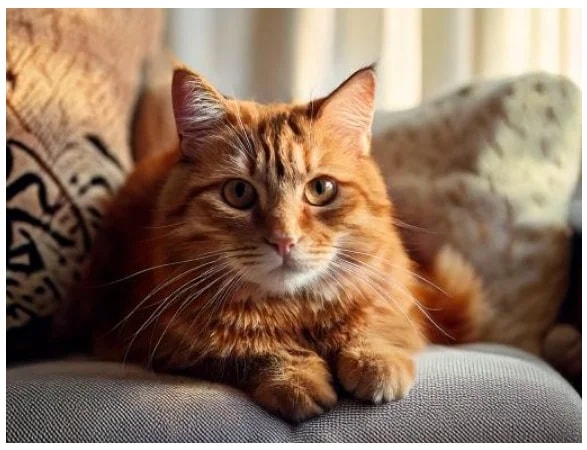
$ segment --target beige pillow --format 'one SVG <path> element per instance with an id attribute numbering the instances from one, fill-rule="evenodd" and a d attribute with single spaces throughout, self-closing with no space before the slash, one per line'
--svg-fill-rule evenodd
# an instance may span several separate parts
<path id="1" fill-rule="evenodd" d="M 120 186 L 132 165 L 130 132 L 135 104 L 139 97 L 143 67 L 162 48 L 164 15 L 161 10 L 57 9 L 8 9 L 7 14 L 7 201 L 8 256 L 7 269 L 7 355 L 9 361 L 32 356 L 42 356 L 50 323 L 49 318 L 64 299 L 69 288 L 79 275 L 101 218 L 103 202 Z"/>
<path id="2" fill-rule="evenodd" d="M 404 221 L 420 228 L 405 229 L 408 244 L 419 258 L 429 258 L 444 241 L 452 244 L 472 262 L 482 276 L 495 316 L 487 322 L 486 340 L 517 346 L 534 354 L 541 354 L 544 336 L 553 325 L 566 291 L 569 266 L 570 229 L 567 221 L 570 199 L 579 175 L 581 147 L 581 105 L 579 89 L 566 79 L 541 72 L 502 80 L 477 83 L 411 110 L 377 114 L 374 129 L 374 153 L 382 167 L 392 196 Z"/>

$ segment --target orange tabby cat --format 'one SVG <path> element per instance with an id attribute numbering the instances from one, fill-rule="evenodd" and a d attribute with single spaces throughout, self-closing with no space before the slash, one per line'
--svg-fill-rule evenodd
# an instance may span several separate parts
<path id="1" fill-rule="evenodd" d="M 475 339 L 482 299 L 480 283 L 471 268 L 452 250 L 444 248 L 430 265 L 417 267 L 409 258 L 394 226 L 394 211 L 379 170 L 369 154 L 375 90 L 375 74 L 371 67 L 356 72 L 328 97 L 306 104 L 263 104 L 226 98 L 200 76 L 185 69 L 175 70 L 171 95 L 181 147 L 143 159 L 112 203 L 103 230 L 97 241 L 84 292 L 92 292 L 91 301 L 83 302 L 93 353 L 102 358 L 133 361 L 160 371 L 180 372 L 239 386 L 264 408 L 296 422 L 318 415 L 336 403 L 335 381 L 353 396 L 376 404 L 406 397 L 415 377 L 414 355 L 428 342 L 463 342 Z M 423 279 L 441 285 L 434 288 Z"/>

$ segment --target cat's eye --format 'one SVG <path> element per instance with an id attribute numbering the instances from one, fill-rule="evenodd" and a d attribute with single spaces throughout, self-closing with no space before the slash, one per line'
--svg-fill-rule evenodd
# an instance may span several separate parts
<path id="1" fill-rule="evenodd" d="M 335 197 L 337 193 L 337 188 L 336 183 L 332 179 L 325 177 L 319 177 L 309 182 L 305 188 L 305 199 L 311 204 L 315 206 L 323 206 L 331 202 Z"/>
<path id="2" fill-rule="evenodd" d="M 225 201 L 231 206 L 238 209 L 247 209 L 251 207 L 255 204 L 257 197 L 256 189 L 249 183 L 241 179 L 234 179 L 226 182 L 222 189 L 222 194 Z"/>

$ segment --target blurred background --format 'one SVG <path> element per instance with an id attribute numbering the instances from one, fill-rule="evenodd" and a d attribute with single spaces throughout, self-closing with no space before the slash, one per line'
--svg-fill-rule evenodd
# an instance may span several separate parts
<path id="1" fill-rule="evenodd" d="M 358 68 L 377 61 L 379 77 L 377 105 L 380 109 L 396 109 L 407 108 L 468 82 L 484 78 L 513 75 L 536 70 L 565 75 L 581 86 L 581 9 L 417 9 L 177 9 L 169 11 L 168 38 L 171 47 L 179 58 L 211 80 L 224 94 L 263 100 L 305 100 L 325 94 Z"/>

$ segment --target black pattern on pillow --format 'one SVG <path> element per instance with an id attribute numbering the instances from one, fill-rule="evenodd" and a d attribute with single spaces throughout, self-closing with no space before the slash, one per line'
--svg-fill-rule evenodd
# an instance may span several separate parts
<path id="1" fill-rule="evenodd" d="M 44 348 L 44 339 L 34 339 L 48 334 L 50 317 L 61 303 L 72 283 L 79 279 L 81 267 L 90 250 L 93 236 L 99 226 L 102 213 L 100 204 L 112 195 L 124 172 L 122 166 L 96 135 L 88 135 L 58 154 L 56 161 L 45 161 L 37 150 L 16 139 L 7 139 L 7 332 L 9 361 L 43 354 Z M 54 173 L 54 167 L 68 167 L 72 169 L 70 173 Z M 60 164 L 60 160 L 74 157 L 78 164 Z M 79 170 L 79 161 L 85 159 L 88 170 Z"/>

